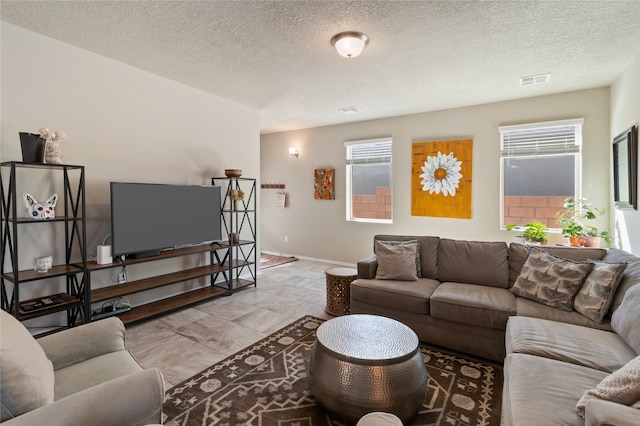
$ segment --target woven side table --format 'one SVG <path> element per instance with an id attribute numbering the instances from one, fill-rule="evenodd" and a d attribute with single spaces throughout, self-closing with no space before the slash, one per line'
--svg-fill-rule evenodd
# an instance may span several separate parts
<path id="1" fill-rule="evenodd" d="M 357 270 L 353 268 L 343 267 L 333 267 L 325 270 L 326 278 L 326 304 L 325 311 L 329 314 L 335 316 L 347 315 L 350 311 L 350 285 L 357 277 Z"/>
<path id="2" fill-rule="evenodd" d="M 317 339 L 312 349 L 309 364 L 309 379 L 311 392 L 320 405 L 353 423 L 366 414 L 375 411 L 392 413 L 405 423 L 414 417 L 425 401 L 427 388 L 427 371 L 419 346 L 418 337 L 410 328 L 395 320 L 380 316 L 359 314 L 343 316 L 331 319 L 320 325 L 316 332 Z"/>

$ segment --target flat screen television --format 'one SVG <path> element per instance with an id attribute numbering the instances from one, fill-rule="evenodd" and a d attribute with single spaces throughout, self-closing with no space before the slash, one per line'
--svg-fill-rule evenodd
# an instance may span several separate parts
<path id="1" fill-rule="evenodd" d="M 112 252 L 114 256 L 131 255 L 137 257 L 157 255 L 161 250 L 218 241 L 222 240 L 221 223 L 221 191 L 219 186 L 174 185 L 166 184 L 130 183 L 111 182 L 111 212 Z"/>

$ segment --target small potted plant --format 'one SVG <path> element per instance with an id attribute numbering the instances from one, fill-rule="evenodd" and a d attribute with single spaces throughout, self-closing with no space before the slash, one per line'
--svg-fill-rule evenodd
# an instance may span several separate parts
<path id="1" fill-rule="evenodd" d="M 584 245 L 583 240 L 583 235 L 584 229 L 582 225 L 571 219 L 562 217 L 559 222 L 561 227 L 562 232 L 564 237 L 569 239 L 570 246 L 580 246 Z"/>
<path id="2" fill-rule="evenodd" d="M 609 244 L 613 241 L 613 237 L 611 233 L 606 230 L 600 232 L 596 226 L 586 224 L 585 221 L 594 220 L 601 224 L 597 216 L 602 216 L 605 212 L 605 208 L 596 208 L 585 198 L 572 198 L 570 197 L 565 199 L 564 208 L 569 210 L 573 214 L 569 217 L 564 217 L 564 212 L 561 216 L 559 222 L 562 228 L 563 236 L 569 238 L 570 245 L 575 246 L 599 247 L 602 239 Z"/>
<path id="3" fill-rule="evenodd" d="M 231 196 L 234 201 L 234 210 L 240 210 L 242 209 L 242 205 L 241 201 L 244 200 L 244 191 L 240 189 L 233 189 L 231 192 Z"/>
<path id="4" fill-rule="evenodd" d="M 521 231 L 521 236 L 513 239 L 517 241 L 520 237 L 524 243 L 535 245 L 546 244 L 548 240 L 548 231 L 547 227 L 544 223 L 540 222 L 530 222 L 522 226 L 511 224 L 505 225 L 505 228 L 510 231 L 511 230 Z"/>

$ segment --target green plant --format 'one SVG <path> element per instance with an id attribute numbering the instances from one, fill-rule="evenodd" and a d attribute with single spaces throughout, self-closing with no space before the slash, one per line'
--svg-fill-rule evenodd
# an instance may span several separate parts
<path id="1" fill-rule="evenodd" d="M 588 238 L 598 236 L 605 240 L 608 244 L 614 240 L 612 234 L 606 230 L 600 232 L 596 226 L 586 224 L 585 221 L 595 220 L 600 226 L 604 227 L 597 216 L 602 216 L 606 213 L 604 208 L 596 208 L 585 198 L 572 198 L 570 197 L 565 199 L 564 208 L 570 211 L 572 216 L 566 217 L 562 214 L 559 221 L 562 228 L 564 237 L 572 237 L 583 236 Z M 577 229 L 581 230 L 580 234 L 572 235 Z"/>
<path id="2" fill-rule="evenodd" d="M 541 222 L 529 222 L 524 225 L 524 229 L 521 235 L 528 240 L 543 243 L 547 243 L 548 231 L 547 226 Z"/>

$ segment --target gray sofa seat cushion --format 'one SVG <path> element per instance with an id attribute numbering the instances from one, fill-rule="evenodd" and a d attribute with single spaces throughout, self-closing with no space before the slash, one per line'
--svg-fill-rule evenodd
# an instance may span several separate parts
<path id="1" fill-rule="evenodd" d="M 374 254 L 376 249 L 375 244 L 376 241 L 408 241 L 417 240 L 419 245 L 421 268 L 421 273 L 419 277 L 437 279 L 438 277 L 437 267 L 438 257 L 438 253 L 440 238 L 431 236 L 415 236 L 393 235 L 376 235 L 374 238 Z"/>
<path id="2" fill-rule="evenodd" d="M 640 353 L 640 285 L 636 285 L 627 290 L 621 305 L 613 314 L 611 321 L 612 328 L 619 334 L 622 339 L 638 353 Z"/>
<path id="3" fill-rule="evenodd" d="M 517 316 L 522 316 L 545 319 L 560 322 L 579 325 L 581 326 L 611 331 L 612 330 L 610 320 L 605 319 L 602 324 L 598 324 L 575 311 L 570 312 L 561 310 L 521 297 L 516 297 Z"/>
<path id="4" fill-rule="evenodd" d="M 443 282 L 453 282 L 475 284 L 503 288 L 508 288 L 509 282 L 508 246 L 503 242 L 484 242 L 444 239 L 440 239 L 440 245 L 438 251 L 438 279 Z"/>
<path id="5" fill-rule="evenodd" d="M 558 257 L 575 261 L 600 260 L 607 254 L 607 250 L 598 248 L 583 248 L 560 246 L 534 246 L 538 249 Z M 520 274 L 530 252 L 531 246 L 519 243 L 511 243 L 509 246 L 509 281 L 511 287 Z M 619 262 L 615 260 L 606 260 L 609 262 Z"/>
<path id="6" fill-rule="evenodd" d="M 138 364 L 129 351 L 124 350 L 117 352 L 113 352 L 90 359 L 82 363 L 69 366 L 55 371 L 55 400 L 57 400 L 111 380 L 137 372 L 143 371 L 142 367 Z"/>
<path id="7" fill-rule="evenodd" d="M 526 317 L 511 317 L 508 321 L 505 340 L 507 353 L 522 353 L 554 359 L 588 367 L 611 373 L 624 365 L 637 355 L 616 333 L 569 324 L 546 320 Z"/>
<path id="8" fill-rule="evenodd" d="M 384 306 L 393 309 L 408 312 L 423 314 L 429 314 L 429 300 L 435 290 L 440 284 L 437 280 L 425 278 L 421 278 L 417 281 L 409 281 L 358 279 L 351 283 L 350 290 L 350 296 L 351 300 L 355 300 L 378 306 Z"/>
<path id="9" fill-rule="evenodd" d="M 516 313 L 515 296 L 507 289 L 462 283 L 444 282 L 436 289 L 431 297 L 431 303 L 430 314 L 435 318 L 460 323 L 482 326 L 499 330 L 505 330 L 508 318 Z"/>
<path id="10" fill-rule="evenodd" d="M 503 407 L 502 412 L 504 425 L 530 426 L 549 425 L 584 425 L 583 419 L 579 417 L 575 405 L 586 390 L 595 387 L 608 373 L 586 367 L 551 359 L 526 354 L 512 353 L 505 358 L 504 371 Z"/>

